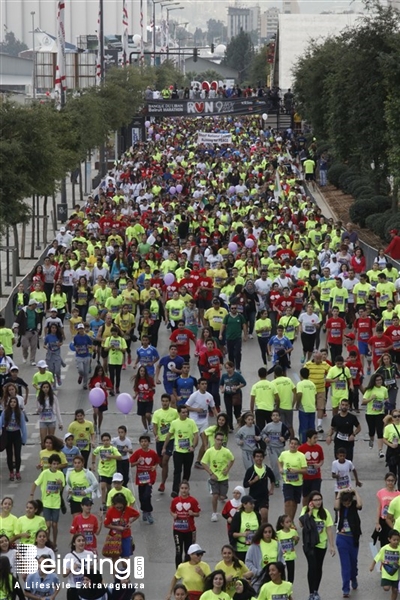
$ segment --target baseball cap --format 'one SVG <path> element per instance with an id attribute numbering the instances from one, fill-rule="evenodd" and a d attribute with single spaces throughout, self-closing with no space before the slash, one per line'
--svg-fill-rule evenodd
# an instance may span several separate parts
<path id="1" fill-rule="evenodd" d="M 80 323 L 77 325 L 77 329 L 84 329 L 84 327 L 83 323 Z"/>
<path id="2" fill-rule="evenodd" d="M 60 228 L 60 232 L 62 233 L 66 232 L 66 228 L 63 226 L 61 227 Z"/>
<path id="3" fill-rule="evenodd" d="M 201 547 L 200 545 L 196 543 L 189 546 L 188 553 L 188 555 L 199 553 L 205 553 L 205 552 Z"/>
<path id="4" fill-rule="evenodd" d="M 212 302 L 213 304 L 220 303 L 220 302 L 219 298 L 214 298 Z"/>
<path id="5" fill-rule="evenodd" d="M 69 432 L 67 432 L 64 436 L 64 438 L 63 438 L 65 442 L 69 437 L 74 437 L 74 434 L 73 434 Z"/>
<path id="6" fill-rule="evenodd" d="M 54 307 L 51 307 L 50 310 L 50 312 L 58 312 L 58 309 Z"/>
<path id="7" fill-rule="evenodd" d="M 91 506 L 93 505 L 93 501 L 90 498 L 86 497 L 82 499 L 81 504 L 82 505 Z"/>
<path id="8" fill-rule="evenodd" d="M 392 229 L 388 232 L 391 234 L 395 234 L 396 235 L 398 234 L 398 230 L 396 229 Z"/>
<path id="9" fill-rule="evenodd" d="M 250 503 L 255 504 L 255 500 L 249 495 L 244 495 L 246 496 L 242 496 L 241 500 L 242 504 Z"/>
<path id="10" fill-rule="evenodd" d="M 121 482 L 123 481 L 123 475 L 120 473 L 115 473 L 112 478 L 112 481 Z"/>
<path id="11" fill-rule="evenodd" d="M 42 368 L 48 368 L 48 366 L 45 360 L 41 360 L 37 362 L 37 367 Z"/>
<path id="12" fill-rule="evenodd" d="M 28 304 L 29 306 L 33 305 L 37 305 L 37 301 L 33 298 L 29 300 Z"/>
<path id="13" fill-rule="evenodd" d="M 345 333 L 345 337 L 352 340 L 355 340 L 355 334 L 351 332 L 350 332 L 346 334 Z"/>

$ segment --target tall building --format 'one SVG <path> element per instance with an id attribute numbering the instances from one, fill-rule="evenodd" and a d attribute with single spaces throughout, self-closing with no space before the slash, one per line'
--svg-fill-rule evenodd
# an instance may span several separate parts
<path id="1" fill-rule="evenodd" d="M 34 12 L 34 21 L 35 29 L 40 29 L 52 35 L 57 35 L 57 10 L 58 0 L 0 0 L 0 33 L 6 29 L 15 33 L 16 38 L 32 47 L 32 12 Z M 98 23 L 99 2 L 95 0 L 70 0 L 65 3 L 65 25 L 66 41 L 76 45 L 78 36 L 97 33 Z M 103 2 L 104 18 L 104 34 L 122 34 L 122 0 L 115 2 Z M 140 34 L 140 0 L 126 0 L 129 23 L 129 34 Z M 147 42 L 147 3 L 143 0 L 143 39 Z"/>
<path id="2" fill-rule="evenodd" d="M 276 7 L 271 7 L 261 15 L 260 20 L 260 33 L 261 43 L 265 43 L 269 41 L 272 37 L 276 35 L 278 28 L 280 10 Z"/>
<path id="3" fill-rule="evenodd" d="M 299 4 L 298 4 L 297 0 L 283 0 L 283 13 L 286 14 L 299 14 L 300 12 Z"/>
<path id="4" fill-rule="evenodd" d="M 260 6 L 255 6 L 246 8 L 237 6 L 228 6 L 228 13 L 227 25 L 228 29 L 228 40 L 229 40 L 239 34 L 241 30 L 248 33 L 255 31 L 260 35 Z"/>

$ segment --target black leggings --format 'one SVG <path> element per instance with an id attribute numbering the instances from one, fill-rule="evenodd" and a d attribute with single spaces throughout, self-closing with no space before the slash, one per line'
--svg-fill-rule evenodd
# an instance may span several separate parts
<path id="1" fill-rule="evenodd" d="M 238 421 L 242 411 L 242 397 L 240 393 L 240 403 L 234 405 L 232 399 L 234 395 L 226 393 L 224 395 L 224 401 L 227 417 L 228 415 L 228 422 L 230 429 L 233 429 L 233 413 L 234 415 L 237 421 Z"/>
<path id="2" fill-rule="evenodd" d="M 271 337 L 262 337 L 258 336 L 258 343 L 260 348 L 263 364 L 264 365 L 268 364 L 267 363 L 268 349 L 268 345 L 270 338 Z"/>
<path id="3" fill-rule="evenodd" d="M 383 432 L 384 426 L 383 422 L 384 414 L 380 414 L 370 415 L 366 414 L 366 419 L 368 427 L 369 437 L 373 438 L 376 433 L 378 439 L 383 439 Z"/>
<path id="4" fill-rule="evenodd" d="M 67 308 L 69 313 L 71 313 L 72 307 L 72 303 L 74 288 L 73 286 L 66 286 L 62 285 L 62 292 L 66 294 L 67 298 Z"/>
<path id="5" fill-rule="evenodd" d="M 15 431 L 7 431 L 7 443 L 6 447 L 7 465 L 10 472 L 13 472 L 14 468 L 14 461 L 15 463 L 15 469 L 18 474 L 20 472 L 21 462 L 21 450 L 22 444 L 21 433 L 20 429 Z M 25 418 L 23 414 L 21 418 Z"/>
<path id="6" fill-rule="evenodd" d="M 286 563 L 287 576 L 287 580 L 292 583 L 294 582 L 295 570 L 295 561 L 293 560 L 287 560 Z"/>
<path id="7" fill-rule="evenodd" d="M 304 551 L 307 561 L 308 565 L 308 569 L 307 576 L 310 595 L 311 593 L 318 592 L 320 584 L 322 578 L 322 574 L 323 564 L 326 552 L 326 548 L 322 549 L 315 546 L 311 551 L 308 552 Z"/>
<path id="8" fill-rule="evenodd" d="M 182 562 L 189 560 L 189 557 L 187 553 L 189 548 L 195 541 L 196 536 L 196 532 L 181 532 L 174 530 L 173 533 L 174 537 L 175 549 L 175 563 L 177 568 Z M 185 551 L 185 557 L 183 560 L 183 551 Z"/>
<path id="9" fill-rule="evenodd" d="M 108 364 L 109 368 L 110 379 L 112 383 L 113 387 L 115 386 L 118 390 L 120 386 L 121 376 L 122 365 L 112 365 Z"/>
<path id="10" fill-rule="evenodd" d="M 88 462 L 91 450 L 91 446 L 89 446 L 89 450 L 81 450 L 80 454 L 84 460 L 84 468 L 87 468 L 88 466 Z"/>

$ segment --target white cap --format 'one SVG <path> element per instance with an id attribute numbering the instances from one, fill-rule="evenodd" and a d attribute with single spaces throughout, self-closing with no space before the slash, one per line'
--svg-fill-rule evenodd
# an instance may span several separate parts
<path id="1" fill-rule="evenodd" d="M 117 473 L 114 474 L 112 478 L 112 482 L 122 482 L 123 480 L 123 476 L 122 474 L 117 472 Z"/>
<path id="2" fill-rule="evenodd" d="M 29 306 L 36 305 L 37 305 L 37 301 L 33 298 L 31 298 L 28 303 Z"/>
<path id="3" fill-rule="evenodd" d="M 205 552 L 198 543 L 190 545 L 190 546 L 188 550 L 188 555 L 189 555 L 197 553 L 205 553 Z"/>
<path id="4" fill-rule="evenodd" d="M 41 360 L 37 362 L 37 367 L 40 368 L 48 368 L 48 366 L 45 360 Z"/>
<path id="5" fill-rule="evenodd" d="M 74 437 L 74 434 L 73 434 L 69 432 L 65 434 L 63 439 L 64 439 L 65 442 L 68 438 L 73 437 Z"/>
<path id="6" fill-rule="evenodd" d="M 83 323 L 79 323 L 76 327 L 78 328 L 76 329 L 84 329 L 84 327 Z"/>
<path id="7" fill-rule="evenodd" d="M 60 231 L 61 233 L 65 233 L 66 231 L 66 229 L 63 225 L 61 228 L 60 226 Z"/>
<path id="8" fill-rule="evenodd" d="M 52 311 L 58 312 L 58 309 L 54 307 L 51 307 L 50 310 L 50 312 L 54 312 Z"/>

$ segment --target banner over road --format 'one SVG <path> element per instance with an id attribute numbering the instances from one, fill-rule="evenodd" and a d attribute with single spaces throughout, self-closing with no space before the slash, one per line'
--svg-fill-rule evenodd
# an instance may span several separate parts
<path id="1" fill-rule="evenodd" d="M 145 103 L 144 111 L 147 116 L 161 117 L 162 116 L 210 116 L 240 114 L 257 114 L 271 111 L 271 102 L 263 98 L 241 98 L 227 99 L 224 98 L 220 99 L 188 100 L 154 100 Z"/>

